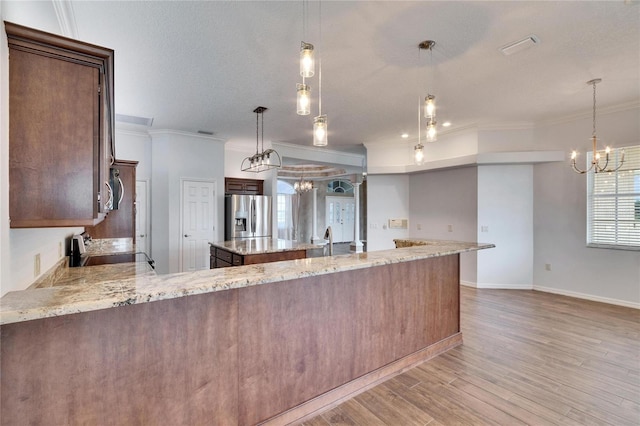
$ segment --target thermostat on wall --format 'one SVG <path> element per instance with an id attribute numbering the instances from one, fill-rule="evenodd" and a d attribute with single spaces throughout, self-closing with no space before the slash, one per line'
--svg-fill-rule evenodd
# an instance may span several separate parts
<path id="1" fill-rule="evenodd" d="M 408 229 L 408 219 L 389 219 L 389 229 Z"/>

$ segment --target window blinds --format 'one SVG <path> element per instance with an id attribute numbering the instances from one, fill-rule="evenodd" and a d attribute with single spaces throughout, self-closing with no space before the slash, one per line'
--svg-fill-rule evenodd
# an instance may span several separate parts
<path id="1" fill-rule="evenodd" d="M 611 150 L 609 168 L 614 168 L 618 165 L 624 148 L 624 165 L 616 172 L 588 173 L 587 204 L 588 213 L 587 234 L 587 241 L 588 245 L 617 246 L 621 248 L 640 248 L 640 146 L 625 147 Z M 604 160 L 605 153 L 601 151 L 601 164 Z M 592 155 L 591 152 L 587 159 L 590 165 Z"/>

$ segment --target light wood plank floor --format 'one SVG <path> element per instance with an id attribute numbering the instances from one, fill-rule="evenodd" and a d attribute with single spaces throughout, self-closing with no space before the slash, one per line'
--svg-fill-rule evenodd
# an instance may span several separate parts
<path id="1" fill-rule="evenodd" d="M 640 311 L 632 309 L 533 291 L 472 289 L 461 287 L 461 322 L 464 344 L 387 381 L 305 422 L 304 426 L 353 425 L 511 425 L 640 425 Z"/>

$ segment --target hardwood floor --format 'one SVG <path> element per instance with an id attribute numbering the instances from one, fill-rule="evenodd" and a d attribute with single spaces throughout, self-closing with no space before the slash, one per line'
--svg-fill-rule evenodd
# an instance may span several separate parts
<path id="1" fill-rule="evenodd" d="M 350 425 L 480 425 L 487 424 L 510 425 L 640 425 L 640 310 L 532 291 L 475 289 L 463 287 L 461 293 L 461 316 L 464 344 L 383 383 L 303 423 L 307 426 Z"/>

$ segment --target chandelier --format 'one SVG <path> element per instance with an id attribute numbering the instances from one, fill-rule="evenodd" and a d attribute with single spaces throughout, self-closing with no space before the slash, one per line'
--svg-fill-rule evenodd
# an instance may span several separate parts
<path id="1" fill-rule="evenodd" d="M 609 161 L 610 147 L 606 145 L 604 165 L 600 165 L 601 156 L 597 149 L 596 122 L 596 84 L 600 83 L 603 79 L 597 78 L 586 83 L 593 86 L 593 124 L 591 141 L 592 139 L 592 155 L 591 164 L 587 170 L 580 170 L 576 165 L 577 151 L 572 151 L 571 158 L 571 165 L 575 172 L 582 174 L 584 174 L 592 170 L 596 173 L 617 171 L 624 164 L 624 150 L 622 151 L 620 161 L 616 168 L 608 169 Z"/>
<path id="2" fill-rule="evenodd" d="M 268 109 L 265 107 L 259 106 L 252 112 L 256 113 L 256 153 L 252 156 L 246 157 L 241 164 L 241 171 L 246 171 L 258 173 L 274 168 L 281 167 L 281 159 L 279 154 L 275 150 L 271 149 L 264 150 L 264 112 Z M 261 131 L 262 152 L 259 151 L 259 139 L 260 129 Z M 262 118 L 262 126 L 259 125 L 259 118 Z"/>
<path id="3" fill-rule="evenodd" d="M 294 190 L 299 194 L 307 192 L 313 189 L 313 183 L 310 181 L 305 181 L 301 176 L 300 180 L 295 182 L 294 185 Z"/>

